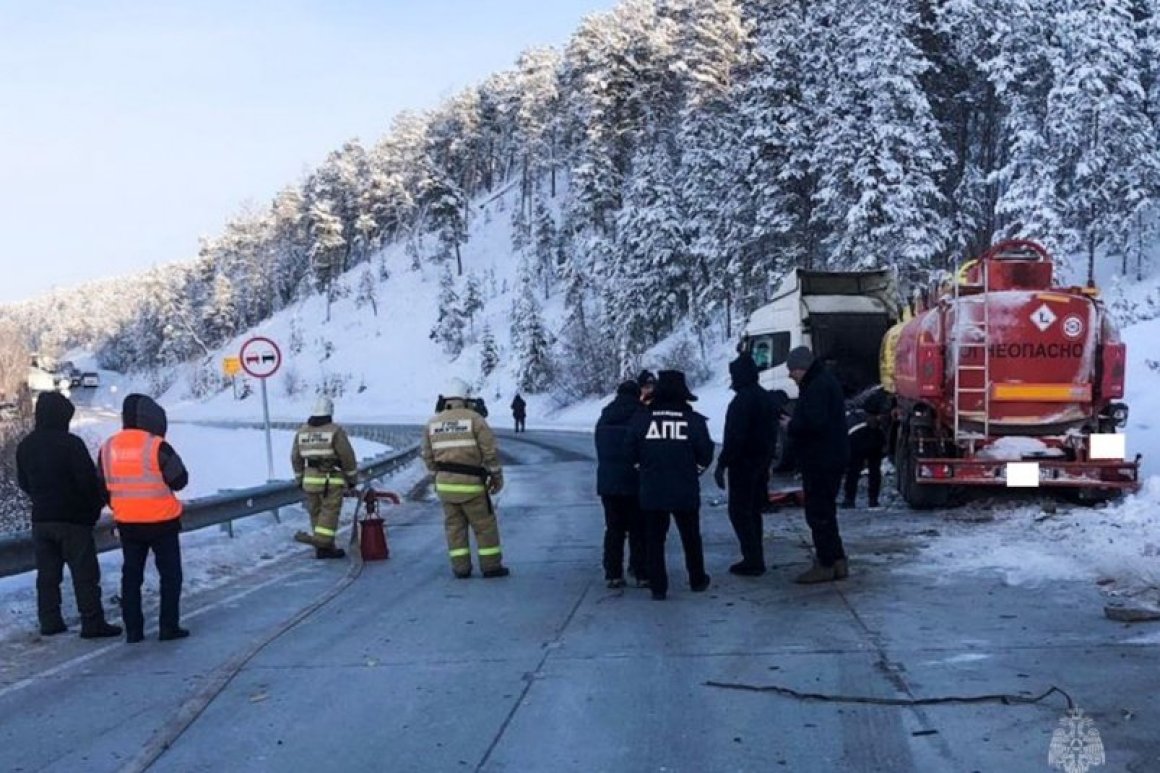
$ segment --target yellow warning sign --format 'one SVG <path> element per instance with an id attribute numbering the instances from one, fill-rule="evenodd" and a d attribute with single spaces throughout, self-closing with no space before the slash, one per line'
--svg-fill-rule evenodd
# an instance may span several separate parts
<path id="1" fill-rule="evenodd" d="M 241 364 L 240 357 L 236 356 L 228 356 L 223 358 L 223 370 L 226 376 L 232 377 L 238 374 L 241 370 Z"/>

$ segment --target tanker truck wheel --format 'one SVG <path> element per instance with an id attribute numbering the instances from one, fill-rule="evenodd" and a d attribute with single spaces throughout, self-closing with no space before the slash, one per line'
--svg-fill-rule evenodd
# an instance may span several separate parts
<path id="1" fill-rule="evenodd" d="M 925 486 L 917 483 L 917 465 L 918 461 L 917 448 L 908 429 L 904 428 L 899 435 L 896 451 L 896 470 L 898 491 L 909 507 L 918 510 L 927 510 L 945 508 L 949 506 L 951 490 L 949 486 Z"/>

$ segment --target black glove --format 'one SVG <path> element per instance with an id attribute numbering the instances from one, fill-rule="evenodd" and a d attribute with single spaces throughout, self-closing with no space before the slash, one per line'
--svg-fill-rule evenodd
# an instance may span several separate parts
<path id="1" fill-rule="evenodd" d="M 717 465 L 714 471 L 714 479 L 718 487 L 722 490 L 726 490 L 725 468 L 720 465 Z"/>

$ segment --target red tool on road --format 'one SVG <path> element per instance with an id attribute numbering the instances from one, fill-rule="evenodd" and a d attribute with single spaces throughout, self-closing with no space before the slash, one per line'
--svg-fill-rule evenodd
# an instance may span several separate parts
<path id="1" fill-rule="evenodd" d="M 387 560 L 390 556 L 389 546 L 385 526 L 385 521 L 379 512 L 379 500 L 387 500 L 396 505 L 401 504 L 400 496 L 391 491 L 377 491 L 368 485 L 362 492 L 354 491 L 347 495 L 358 498 L 360 507 L 356 509 L 353 531 L 358 535 L 361 556 L 364 561 Z M 359 518 L 359 510 L 365 510 L 363 517 Z"/>

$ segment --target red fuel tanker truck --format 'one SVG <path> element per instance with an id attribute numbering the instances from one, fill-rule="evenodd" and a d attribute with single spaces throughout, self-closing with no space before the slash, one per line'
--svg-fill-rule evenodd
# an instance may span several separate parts
<path id="1" fill-rule="evenodd" d="M 920 509 L 944 506 L 957 486 L 1034 486 L 1067 488 L 1080 499 L 1101 499 L 1138 488 L 1139 459 L 1125 459 L 1124 436 L 1116 431 L 1127 423 L 1128 407 L 1119 401 L 1124 397 L 1126 349 L 1094 288 L 1054 287 L 1052 258 L 1041 245 L 1028 241 L 1007 241 L 964 265 L 939 289 L 930 291 L 922 309 L 887 332 L 882 349 L 882 382 L 897 398 L 895 454 L 898 488 L 908 505 Z"/>

